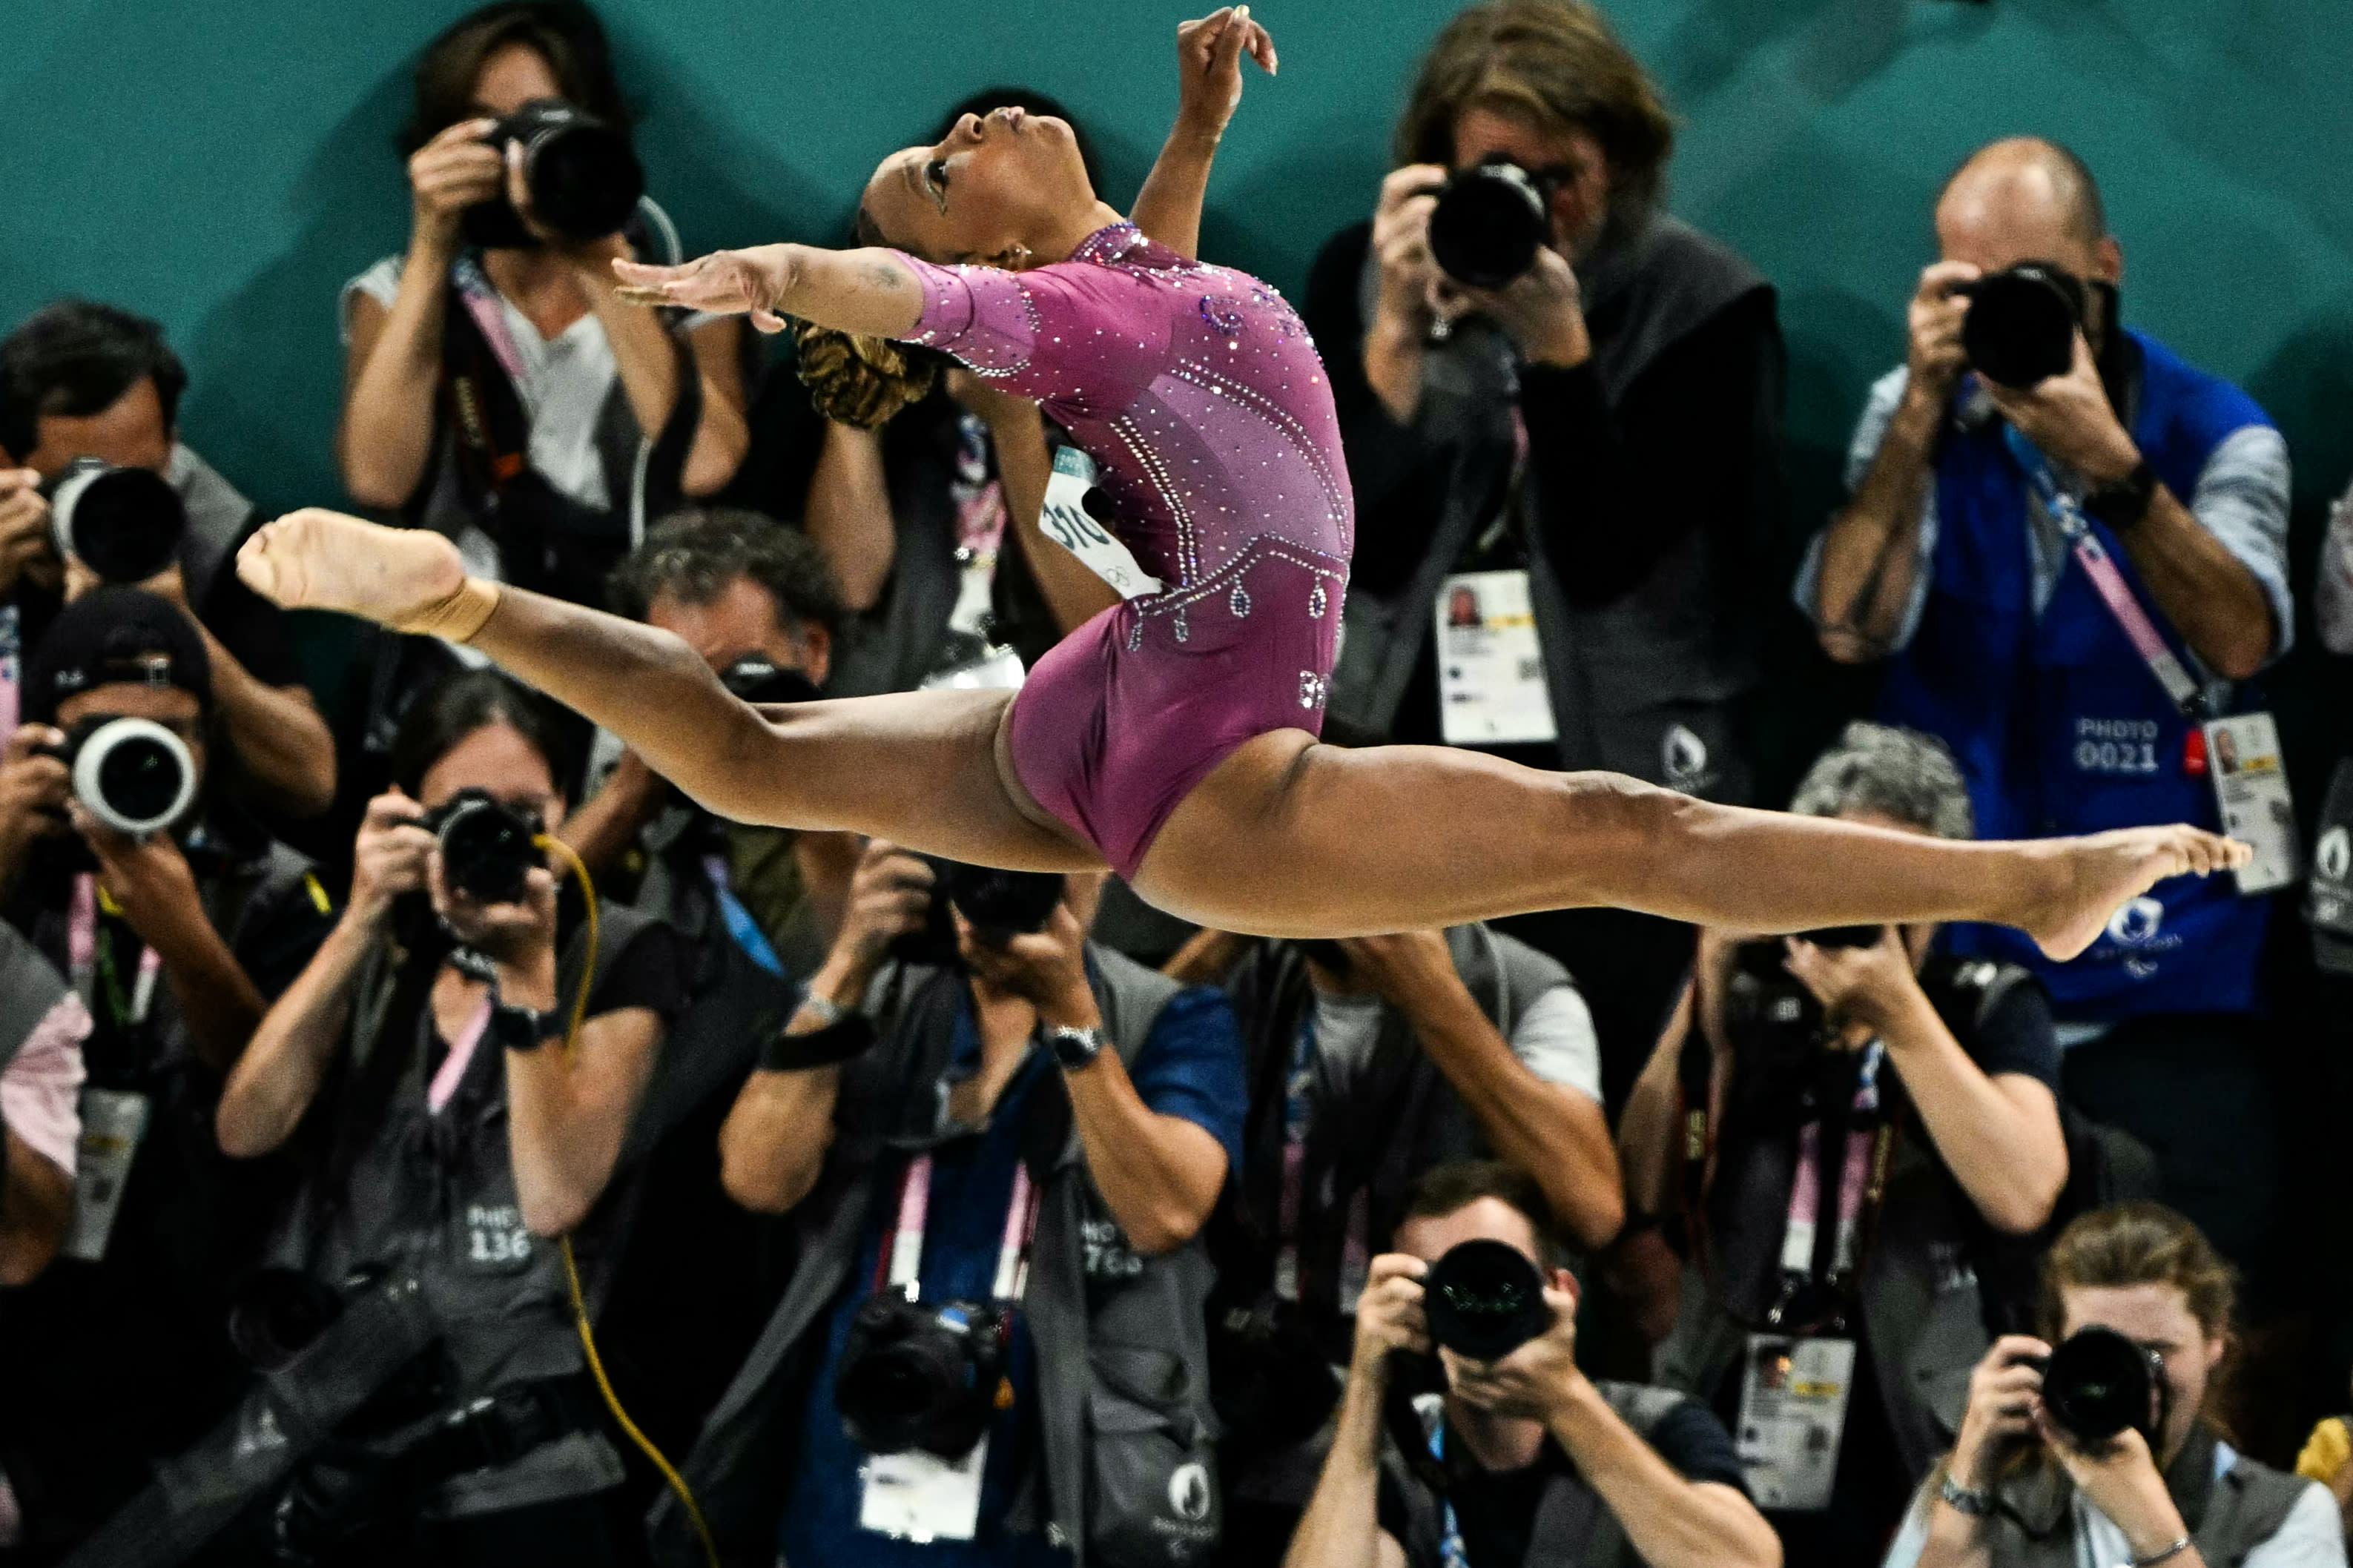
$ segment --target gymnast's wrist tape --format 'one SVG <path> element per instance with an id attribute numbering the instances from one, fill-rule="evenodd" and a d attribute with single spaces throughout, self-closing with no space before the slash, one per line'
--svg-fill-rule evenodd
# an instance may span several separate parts
<path id="1" fill-rule="evenodd" d="M 873 1044 L 876 1037 L 872 1022 L 862 1014 L 849 1013 L 815 1030 L 796 1034 L 778 1031 L 763 1046 L 758 1065 L 764 1071 L 796 1071 L 843 1062 L 860 1055 Z"/>
<path id="2" fill-rule="evenodd" d="M 409 635 L 436 636 L 456 643 L 468 643 L 490 618 L 500 604 L 500 584 L 468 575 L 455 592 L 424 605 L 410 609 L 385 622 L 394 629 Z"/>

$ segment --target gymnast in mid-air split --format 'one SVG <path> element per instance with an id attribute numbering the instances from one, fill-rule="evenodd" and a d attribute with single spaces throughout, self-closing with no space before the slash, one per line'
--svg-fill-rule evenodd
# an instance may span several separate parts
<path id="1" fill-rule="evenodd" d="M 1760 934 L 1852 923 L 1978 921 L 2021 928 L 2056 958 L 2084 950 L 2120 905 L 2165 878 L 2243 865 L 2246 847 L 2183 825 L 2074 838 L 1969 844 L 1703 802 L 1614 774 L 1544 773 L 1466 750 L 1407 745 L 1344 750 L 1318 742 L 1353 544 L 1353 505 L 1328 380 L 1297 314 L 1270 286 L 1193 257 L 1209 158 L 1240 93 L 1240 57 L 1272 69 L 1272 44 L 1242 7 L 1180 29 L 1180 120 L 1129 221 L 1096 196 L 1065 122 L 1009 109 L 964 118 L 944 141 L 886 157 L 864 190 L 857 250 L 781 244 L 714 254 L 675 268 L 616 263 L 631 296 L 648 303 L 743 313 L 771 332 L 786 321 L 942 351 L 1004 391 L 1034 399 L 1099 468 L 1090 506 L 1134 560 L 1130 592 L 1064 638 L 1015 690 L 938 690 L 754 709 L 733 697 L 679 637 L 616 616 L 470 577 L 442 536 L 306 509 L 265 526 L 239 552 L 239 574 L 280 605 L 333 609 L 466 643 L 613 732 L 711 811 L 742 822 L 861 832 L 968 863 L 1048 871 L 1113 868 L 1164 910 L 1226 931 L 1294 938 L 1388 933 L 1556 908 L 1606 905 Z M 896 358 L 886 350 L 845 358 L 864 374 Z"/>

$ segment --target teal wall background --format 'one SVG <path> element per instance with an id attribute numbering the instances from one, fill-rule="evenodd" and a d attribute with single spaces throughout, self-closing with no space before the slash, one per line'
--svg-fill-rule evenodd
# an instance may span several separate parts
<path id="1" fill-rule="evenodd" d="M 2075 144 L 2101 176 L 2127 258 L 2126 315 L 2252 389 L 2286 426 L 2297 460 L 2300 568 L 2308 570 L 2316 506 L 2353 470 L 2353 5 L 2332 0 L 1617 0 L 1609 9 L 1684 121 L 1670 191 L 1674 208 L 1742 248 L 1780 285 L 1790 353 L 1791 532 L 1809 528 L 1835 496 L 1836 455 L 1867 383 L 1900 353 L 1903 305 L 1929 251 L 1927 212 L 1936 184 L 1968 150 L 1996 134 L 2038 130 Z M 413 53 L 465 0 L 329 5 L 309 0 L 132 6 L 116 0 L 7 0 L 0 62 L 0 321 L 75 290 L 160 316 L 193 368 L 185 435 L 269 507 L 339 498 L 328 448 L 341 376 L 332 304 L 341 281 L 404 241 L 406 197 L 390 140 L 406 107 Z M 1174 5 L 1036 0 L 603 0 L 656 190 L 694 247 L 837 234 L 874 158 L 919 132 L 947 101 L 995 80 L 1027 79 L 1066 98 L 1102 142 L 1113 201 L 1131 197 L 1171 114 Z M 1296 291 L 1322 237 L 1368 209 L 1411 63 L 1451 6 L 1438 0 L 1262 0 L 1285 66 L 1279 79 L 1253 79 L 1219 169 L 1204 249 Z M 1844 688 L 1783 628 L 1780 659 L 1833 710 Z"/>

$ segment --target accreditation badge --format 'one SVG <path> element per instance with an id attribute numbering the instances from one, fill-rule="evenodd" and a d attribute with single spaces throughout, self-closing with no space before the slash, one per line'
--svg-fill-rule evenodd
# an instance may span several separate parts
<path id="1" fill-rule="evenodd" d="M 1092 459 L 1076 447 L 1064 447 L 1057 452 L 1039 520 L 1039 528 L 1046 536 L 1067 550 L 1127 600 L 1162 592 L 1161 581 L 1145 572 L 1126 546 L 1097 521 L 1085 504 L 1090 491 L 1095 490 L 1098 470 Z"/>
<path id="2" fill-rule="evenodd" d="M 1442 739 L 1447 744 L 1470 746 L 1555 742 L 1557 737 L 1532 607 L 1527 571 L 1500 570 L 1453 574 L 1444 578 L 1434 607 Z"/>
<path id="3" fill-rule="evenodd" d="M 2234 874 L 2241 895 L 2267 893 L 2292 883 L 2301 871 L 2301 857 L 2293 805 L 2274 718 L 2265 711 L 2209 721 L 2202 727 L 2209 768 L 2223 832 L 2253 847 L 2254 858 Z"/>
<path id="4" fill-rule="evenodd" d="M 1759 1508 L 1794 1511 L 1819 1510 L 1828 1507 L 1837 1468 L 1857 1353 L 1856 1342 L 1846 1338 L 1750 1334 L 1736 1436 L 1736 1448 L 1748 1490 Z"/>
<path id="5" fill-rule="evenodd" d="M 72 1221 L 59 1249 L 64 1256 L 94 1264 L 103 1258 L 138 1148 L 147 1127 L 151 1107 L 146 1095 L 85 1086 L 78 1099 L 81 1130 L 76 1152 L 75 1192 Z"/>
<path id="6" fill-rule="evenodd" d="M 939 1541 L 969 1542 L 975 1537 L 988 1439 L 985 1432 L 968 1454 L 952 1462 L 918 1448 L 888 1455 L 870 1455 L 861 1468 L 860 1527 L 898 1539 L 922 1542 Z"/>

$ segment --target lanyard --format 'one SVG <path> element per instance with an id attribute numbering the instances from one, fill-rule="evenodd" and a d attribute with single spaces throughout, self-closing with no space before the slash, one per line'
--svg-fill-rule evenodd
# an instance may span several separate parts
<path id="1" fill-rule="evenodd" d="M 884 1283 L 912 1302 L 920 1300 L 920 1268 L 934 1160 L 928 1152 L 913 1156 L 902 1178 L 897 1220 L 885 1259 Z M 994 1301 L 1008 1304 L 1019 1303 L 1026 1290 L 1029 1252 L 1038 1219 L 1039 1194 L 1024 1162 L 1017 1161 L 991 1296 Z"/>
<path id="2" fill-rule="evenodd" d="M 82 873 L 75 879 L 69 911 L 68 939 L 69 975 L 74 988 L 90 1010 L 96 1012 L 99 981 L 103 978 L 111 1017 L 117 1027 L 135 1027 L 144 1023 L 151 1009 L 161 958 L 153 949 L 142 945 L 131 996 L 121 995 L 111 931 L 101 952 L 97 919 L 101 896 L 93 874 Z M 109 898 L 107 913 L 117 913 Z"/>
<path id="3" fill-rule="evenodd" d="M 1455 1509 L 1450 1498 L 1441 1496 L 1442 1520 L 1440 1556 L 1440 1568 L 1469 1568 L 1466 1548 L 1462 1539 Z M 1445 1425 L 1442 1404 L 1430 1434 L 1430 1447 L 1434 1458 L 1443 1462 Z"/>
<path id="4" fill-rule="evenodd" d="M 474 1014 L 462 1027 L 427 1088 L 427 1110 L 435 1115 L 442 1111 L 451 1099 L 484 1033 L 492 1012 L 491 997 L 486 992 Z"/>
<path id="5" fill-rule="evenodd" d="M 1883 1193 L 1893 1120 L 1882 1117 L 1872 1139 L 1847 1138 L 1836 1203 L 1830 1279 L 1851 1279 L 1860 1262 L 1862 1224 Z M 1782 1274 L 1810 1281 L 1814 1279 L 1823 1189 L 1820 1142 L 1824 1117 L 1801 1127 L 1780 1256 Z M 1851 1108 L 1857 1119 L 1880 1112 L 1877 1079 L 1884 1059 L 1884 1045 L 1874 1039 L 1864 1050 Z"/>
<path id="6" fill-rule="evenodd" d="M 1284 1103 L 1285 1127 L 1277 1228 L 1281 1240 L 1275 1262 L 1274 1289 L 1278 1299 L 1297 1303 L 1303 1296 L 1299 1241 L 1306 1218 L 1306 1141 L 1313 1125 L 1313 1094 L 1318 1062 L 1314 1004 L 1311 998 L 1294 1044 Z M 1369 1190 L 1360 1184 L 1350 1194 L 1345 1226 L 1336 1303 L 1343 1315 L 1353 1314 L 1369 1274 Z"/>
<path id="7" fill-rule="evenodd" d="M 960 416 L 956 471 L 949 488 L 956 511 L 957 546 L 955 553 L 960 567 L 958 596 L 948 621 L 950 629 L 987 639 L 994 579 L 1008 513 L 1001 480 L 989 475 L 991 444 L 986 422 L 967 411 Z"/>
<path id="8" fill-rule="evenodd" d="M 2209 707 L 2201 686 L 2176 657 L 2126 581 L 2109 552 L 2092 529 L 2076 500 L 2061 489 L 2044 456 L 2013 427 L 2005 426 L 2005 438 L 2039 498 L 2094 587 L 2175 708 L 2187 719 L 2203 718 Z"/>
<path id="9" fill-rule="evenodd" d="M 733 891 L 724 856 L 714 854 L 704 857 L 704 867 L 714 889 L 722 917 L 733 939 L 755 965 L 766 973 L 782 978 L 784 971 L 781 962 L 748 909 Z"/>
<path id="10" fill-rule="evenodd" d="M 21 615 L 17 605 L 0 605 L 0 742 L 5 742 L 16 727 L 18 720 L 22 652 Z"/>

